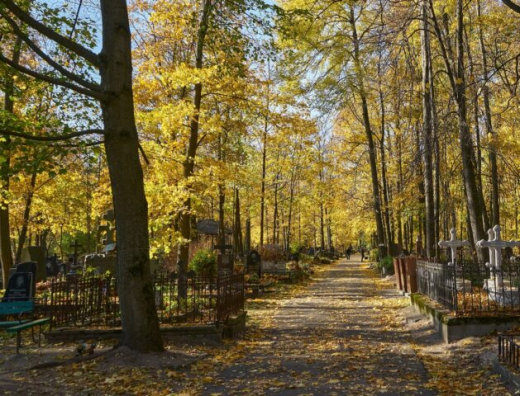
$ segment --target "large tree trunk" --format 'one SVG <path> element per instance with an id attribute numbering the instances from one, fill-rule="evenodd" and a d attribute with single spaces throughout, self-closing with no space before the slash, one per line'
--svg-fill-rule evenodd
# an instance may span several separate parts
<path id="1" fill-rule="evenodd" d="M 123 333 L 122 343 L 134 350 L 142 352 L 159 351 L 163 349 L 156 309 L 150 269 L 148 225 L 148 208 L 144 188 L 143 174 L 138 151 L 138 138 L 134 115 L 132 80 L 131 38 L 126 0 L 100 0 L 103 20 L 103 36 L 102 65 L 100 69 L 102 86 L 110 96 L 102 105 L 103 119 L 106 131 L 105 144 L 108 166 L 111 181 L 117 232 L 118 287 Z"/>
<path id="2" fill-rule="evenodd" d="M 433 179 L 432 156 L 433 143 L 432 102 L 430 86 L 432 85 L 431 76 L 431 54 L 427 4 L 424 0 L 421 7 L 422 28 L 421 33 L 422 80 L 423 117 L 422 144 L 422 150 L 424 178 L 425 220 L 426 231 L 425 234 L 425 248 L 427 257 L 431 257 L 435 255 L 435 228 L 434 205 L 434 190 Z"/>
<path id="3" fill-rule="evenodd" d="M 449 58 L 453 56 L 449 42 L 446 43 L 435 15 L 435 10 L 433 4 L 433 0 L 429 0 L 431 16 L 439 43 L 441 52 L 457 106 L 459 138 L 463 168 L 463 180 L 465 189 L 466 203 L 468 211 L 469 220 L 473 237 L 473 243 L 485 237 L 483 223 L 483 203 L 479 195 L 475 169 L 475 161 L 473 147 L 473 142 L 467 120 L 467 105 L 465 75 L 464 64 L 464 30 L 463 9 L 462 0 L 457 0 L 457 65 L 453 68 Z M 477 249 L 477 253 L 481 262 L 484 258 L 481 249 Z"/>
<path id="4" fill-rule="evenodd" d="M 13 265 L 13 260 L 11 247 L 10 230 L 9 205 L 8 198 L 10 183 L 10 164 L 11 158 L 10 147 L 11 141 L 9 136 L 5 136 L 3 142 L 0 142 L 0 149 L 4 159 L 0 164 L 0 258 L 0 263 L 2 267 L 2 275 L 3 287 L 5 288 L 7 284 L 9 275 L 9 270 Z M 14 87 L 14 78 L 11 70 L 6 72 L 4 103 L 4 110 L 8 113 L 14 113 L 14 103 L 13 99 Z M 17 65 L 20 59 L 21 39 L 17 38 L 14 45 L 12 60 Z"/>
<path id="5" fill-rule="evenodd" d="M 378 244 L 384 244 L 384 229 L 382 217 L 377 166 L 377 156 L 370 121 L 367 98 L 364 86 L 364 82 L 363 67 L 361 62 L 360 45 L 360 41 L 357 34 L 356 19 L 353 7 L 351 4 L 350 9 L 349 21 L 352 32 L 352 39 L 354 46 L 354 64 L 356 75 L 358 94 L 361 100 L 363 120 L 363 124 L 368 145 L 373 197 L 373 210 L 376 222 Z"/>
<path id="6" fill-rule="evenodd" d="M 466 91 L 464 61 L 464 44 L 463 40 L 464 32 L 463 9 L 462 0 L 457 0 L 457 51 L 456 98 L 458 106 L 458 112 L 459 136 L 463 166 L 463 173 L 466 195 L 467 205 L 474 245 L 480 239 L 485 238 L 484 231 L 481 201 L 479 195 L 476 176 L 475 172 L 473 144 L 468 123 L 467 122 Z M 481 250 L 477 248 L 477 253 L 481 255 Z"/>

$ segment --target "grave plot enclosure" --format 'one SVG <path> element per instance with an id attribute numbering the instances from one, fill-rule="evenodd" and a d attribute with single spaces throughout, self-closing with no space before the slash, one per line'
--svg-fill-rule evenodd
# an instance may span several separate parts
<path id="1" fill-rule="evenodd" d="M 500 277 L 496 275 L 496 271 L 476 262 L 468 261 L 458 261 L 456 267 L 443 263 L 423 261 L 417 261 L 417 271 L 418 291 L 450 310 L 460 315 L 488 313 L 499 313 L 520 315 L 520 264 L 515 262 L 505 263 L 500 271 L 504 281 L 500 282 Z"/>
<path id="2" fill-rule="evenodd" d="M 159 318 L 161 324 L 178 324 L 189 323 L 216 324 L 224 322 L 231 316 L 241 313 L 244 308 L 244 276 L 240 274 L 221 274 L 215 277 L 201 277 L 191 274 L 181 281 L 175 274 L 157 273 L 154 277 L 154 293 L 156 306 Z M 120 326 L 119 302 L 115 278 L 96 276 L 87 277 L 77 276 L 69 276 L 52 280 L 49 287 L 38 301 L 37 310 L 40 314 L 51 318 L 51 328 L 71 326 L 97 326 L 116 327 Z M 179 297 L 178 289 L 187 290 L 186 298 Z"/>
<path id="3" fill-rule="evenodd" d="M 489 249 L 489 262 L 481 263 L 464 257 L 461 248 L 469 245 L 468 241 L 460 241 L 456 239 L 455 230 L 453 229 L 450 241 L 439 241 L 439 246 L 449 249 L 451 259 L 441 262 L 417 261 L 417 271 L 418 291 L 450 310 L 460 315 L 469 315 L 487 313 L 493 314 L 520 315 L 520 260 L 511 254 L 511 247 L 520 246 L 519 242 L 501 240 L 499 225 L 488 231 L 489 241 L 482 240 L 477 243 L 477 249 Z M 503 259 L 503 252 L 510 253 Z"/>

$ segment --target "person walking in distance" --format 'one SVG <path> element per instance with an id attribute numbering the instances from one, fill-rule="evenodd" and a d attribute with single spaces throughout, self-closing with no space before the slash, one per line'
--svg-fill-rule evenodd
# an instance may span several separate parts
<path id="1" fill-rule="evenodd" d="M 347 260 L 350 260 L 350 258 L 352 251 L 352 247 L 350 244 L 349 247 L 348 247 L 346 252 Z"/>
<path id="2" fill-rule="evenodd" d="M 366 249 L 362 246 L 360 249 L 361 257 L 361 262 L 363 262 L 365 250 Z"/>

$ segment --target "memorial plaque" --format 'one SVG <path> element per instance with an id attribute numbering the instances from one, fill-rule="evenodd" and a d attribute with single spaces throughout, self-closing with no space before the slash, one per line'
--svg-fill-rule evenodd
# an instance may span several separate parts
<path id="1" fill-rule="evenodd" d="M 233 256 L 229 254 L 221 254 L 217 256 L 218 262 L 218 270 L 221 271 L 228 271 L 233 272 L 233 264 L 234 264 L 233 260 Z"/>
<path id="2" fill-rule="evenodd" d="M 8 283 L 6 291 L 4 296 L 1 302 L 20 301 L 27 301 L 31 299 L 33 295 L 33 277 L 32 273 L 28 272 L 17 272 L 10 277 Z"/>

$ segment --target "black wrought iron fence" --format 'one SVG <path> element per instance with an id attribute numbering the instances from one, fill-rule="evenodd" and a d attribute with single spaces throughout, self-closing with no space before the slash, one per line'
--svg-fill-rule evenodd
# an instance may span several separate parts
<path id="1" fill-rule="evenodd" d="M 502 263 L 501 270 L 491 270 L 484 265 L 477 262 L 460 260 L 453 266 L 444 263 L 417 261 L 417 279 L 419 292 L 458 314 L 483 313 L 491 313 L 520 314 L 520 264 L 516 262 L 508 262 Z"/>
<path id="2" fill-rule="evenodd" d="M 244 274 L 224 274 L 214 277 L 200 277 L 192 274 L 180 279 L 174 274 L 158 273 L 153 277 L 155 302 L 160 324 L 191 323 L 218 323 L 226 320 L 232 315 L 240 313 L 244 308 Z M 120 325 L 119 301 L 115 279 L 111 277 L 85 276 L 69 276 L 55 279 L 50 282 L 48 289 L 43 291 L 37 303 L 37 311 L 40 315 L 50 317 L 52 328 L 63 326 L 81 326 L 100 325 L 112 327 Z"/>
<path id="3" fill-rule="evenodd" d="M 51 318 L 51 328 L 66 325 L 76 325 L 80 326 L 93 325 L 116 325 L 118 321 L 119 309 L 115 278 L 108 276 L 97 277 L 93 276 L 66 276 L 68 277 L 53 278 L 50 282 L 48 289 L 44 291 L 36 306 L 38 314 Z"/>
<path id="4" fill-rule="evenodd" d="M 520 369 L 520 334 L 498 334 L 498 351 L 499 361 L 516 369 Z"/>

